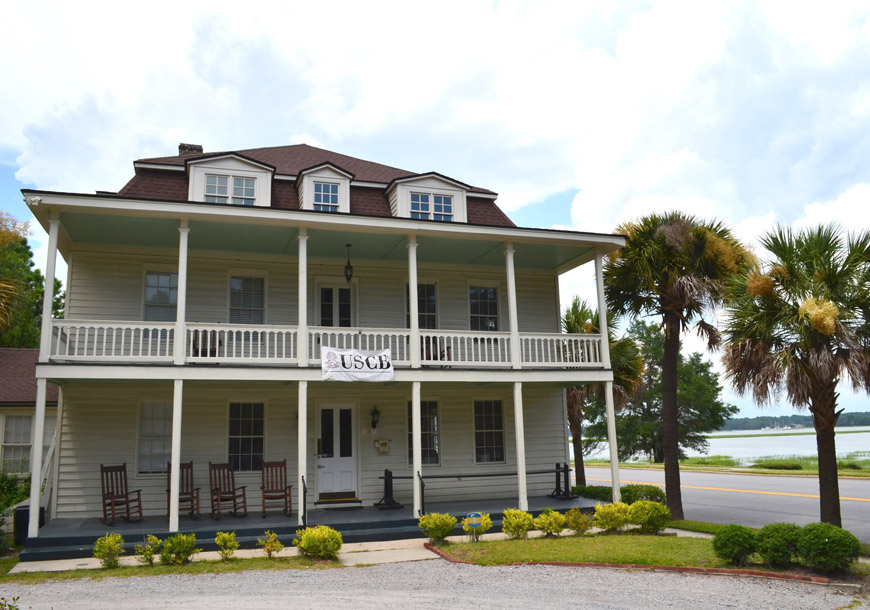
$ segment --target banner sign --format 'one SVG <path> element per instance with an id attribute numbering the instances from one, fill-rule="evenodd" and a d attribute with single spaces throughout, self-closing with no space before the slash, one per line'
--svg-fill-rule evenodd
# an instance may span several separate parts
<path id="1" fill-rule="evenodd" d="M 392 381 L 394 377 L 394 370 L 391 357 L 391 350 L 387 349 L 379 351 L 366 351 L 351 349 L 339 349 L 321 346 L 322 380 L 354 382 L 352 381 L 377 382 Z"/>

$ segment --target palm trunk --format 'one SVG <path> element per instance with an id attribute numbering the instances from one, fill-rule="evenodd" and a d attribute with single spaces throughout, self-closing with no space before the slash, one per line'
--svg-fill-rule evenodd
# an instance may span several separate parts
<path id="1" fill-rule="evenodd" d="M 583 459 L 582 440 L 582 430 L 576 431 L 572 430 L 572 441 L 574 457 L 574 465 L 576 480 L 576 485 L 582 486 L 586 486 L 585 467 Z"/>
<path id="2" fill-rule="evenodd" d="M 664 452 L 665 485 L 668 504 L 673 519 L 680 520 L 684 519 L 681 497 L 679 462 L 679 439 L 677 397 L 677 371 L 680 343 L 680 320 L 674 313 L 666 313 L 664 318 L 665 336 L 662 370 L 662 437 Z"/>
<path id="3" fill-rule="evenodd" d="M 816 433 L 819 475 L 820 520 L 841 528 L 841 517 L 835 441 L 835 426 L 838 415 L 836 411 L 836 380 L 825 385 L 814 392 L 811 398 L 811 410 Z"/>
<path id="4" fill-rule="evenodd" d="M 586 485 L 585 470 L 582 447 L 583 419 L 583 406 L 584 398 L 582 389 L 579 387 L 569 387 L 567 391 L 567 399 L 568 421 L 572 437 L 572 441 L 576 479 L 576 485 Z"/>

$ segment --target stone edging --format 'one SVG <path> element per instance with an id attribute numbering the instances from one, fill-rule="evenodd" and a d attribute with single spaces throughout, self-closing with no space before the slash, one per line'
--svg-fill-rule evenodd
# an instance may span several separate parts
<path id="1" fill-rule="evenodd" d="M 555 562 L 543 561 L 541 562 L 517 562 L 503 565 L 517 566 L 526 565 L 541 565 L 571 567 L 584 567 L 625 569 L 707 574 L 720 574 L 740 576 L 760 577 L 781 580 L 805 582 L 814 584 L 831 585 L 850 587 L 855 585 L 832 583 L 827 577 L 821 577 L 778 573 L 759 570 L 666 566 L 639 564 L 627 564 L 592 562 Z M 473 562 L 460 560 L 426 542 L 424 547 L 446 560 L 455 563 L 474 565 L 480 565 Z"/>

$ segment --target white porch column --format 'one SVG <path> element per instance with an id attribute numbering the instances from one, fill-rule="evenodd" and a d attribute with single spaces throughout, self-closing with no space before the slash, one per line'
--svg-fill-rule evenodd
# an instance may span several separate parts
<path id="1" fill-rule="evenodd" d="M 518 476 L 518 509 L 522 511 L 528 511 L 528 502 L 526 470 L 524 428 L 522 393 L 522 382 L 514 382 L 514 418 L 516 442 L 516 453 Z"/>
<path id="2" fill-rule="evenodd" d="M 305 511 L 305 500 L 303 492 L 303 477 L 307 472 L 307 435 L 308 403 L 307 399 L 308 381 L 300 381 L 298 385 L 298 420 L 297 459 L 298 463 L 297 490 L 296 494 L 298 506 L 298 524 L 303 526 L 303 515 Z"/>
<path id="3" fill-rule="evenodd" d="M 169 531 L 174 533 L 179 531 L 179 499 L 182 418 L 183 380 L 177 379 L 174 382 L 172 420 L 171 453 L 170 458 L 171 463 L 169 503 Z"/>
<path id="4" fill-rule="evenodd" d="M 409 236 L 408 249 L 408 267 L 409 271 L 408 294 L 409 303 L 410 335 L 409 347 L 410 351 L 410 362 L 412 368 L 420 368 L 421 364 L 421 348 L 419 328 L 419 312 L 418 291 L 417 262 L 416 251 L 418 245 L 414 236 Z"/>
<path id="5" fill-rule="evenodd" d="M 611 476 L 613 501 L 618 502 L 621 498 L 620 487 L 619 464 L 618 458 L 612 381 L 607 381 L 605 385 L 605 400 Z M 604 295 L 603 272 L 603 257 L 600 253 L 595 256 L 595 268 L 598 302 L 599 324 L 599 331 L 601 338 L 601 351 L 602 363 L 605 368 L 610 369 L 611 365 L 609 346 L 609 335 L 607 321 L 607 310 Z"/>
<path id="6" fill-rule="evenodd" d="M 511 242 L 505 243 L 505 257 L 507 280 L 509 318 L 511 354 L 512 368 L 517 369 L 522 368 L 521 346 L 518 325 L 516 289 L 514 265 L 514 250 Z"/>
<path id="7" fill-rule="evenodd" d="M 39 362 L 47 362 L 50 355 L 53 331 L 52 326 L 52 306 L 53 302 L 59 225 L 59 219 L 54 213 L 49 220 L 49 234 L 42 313 L 39 355 Z"/>
<path id="8" fill-rule="evenodd" d="M 412 382 L 412 441 L 413 465 L 412 469 L 413 483 L 413 515 L 415 518 L 419 516 L 422 509 L 422 490 L 418 476 L 422 469 L 422 458 L 421 453 L 422 449 L 421 436 L 421 386 L 420 382 Z"/>
<path id="9" fill-rule="evenodd" d="M 187 344 L 186 329 L 186 295 L 188 251 L 188 239 L 189 229 L 187 220 L 181 220 L 179 230 L 178 277 L 175 335 L 174 348 L 174 364 L 179 365 L 184 364 Z M 173 478 L 176 472 L 173 471 Z"/>
<path id="10" fill-rule="evenodd" d="M 46 402 L 46 380 L 42 378 L 36 378 L 37 388 L 35 414 L 33 423 L 31 451 L 31 479 L 28 536 L 34 538 L 38 537 L 41 498 L 42 442 L 44 431 L 44 426 Z"/>
<path id="11" fill-rule="evenodd" d="M 308 236 L 305 229 L 300 229 L 298 237 L 298 311 L 297 338 L 297 355 L 299 367 L 307 367 L 309 355 L 308 352 L 308 327 L 307 304 L 307 242 Z"/>
<path id="12" fill-rule="evenodd" d="M 58 395 L 56 417 L 55 444 L 54 449 L 52 473 L 52 483 L 51 487 L 52 491 L 51 498 L 50 518 L 53 519 L 57 517 L 59 473 L 62 423 L 63 413 L 63 388 L 61 385 L 58 389 Z"/>

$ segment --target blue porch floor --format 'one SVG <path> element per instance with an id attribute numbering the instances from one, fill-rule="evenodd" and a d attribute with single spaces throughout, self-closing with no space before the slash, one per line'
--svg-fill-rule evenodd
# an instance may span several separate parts
<path id="1" fill-rule="evenodd" d="M 53 519 L 40 529 L 38 539 L 29 538 L 21 554 L 21 561 L 33 561 L 90 557 L 95 539 L 107 533 L 119 533 L 124 537 L 126 554 L 132 554 L 134 545 L 140 543 L 146 534 L 153 534 L 163 539 L 168 535 L 168 519 L 158 516 L 150 516 L 137 523 L 129 523 L 121 519 L 113 526 L 109 527 L 101 523 L 98 518 L 76 519 Z M 308 525 L 328 525 L 340 531 L 345 542 L 361 542 L 422 537 L 409 504 L 397 509 L 382 510 L 370 505 L 355 509 L 341 509 L 315 508 L 307 512 Z M 218 531 L 235 531 L 242 548 L 255 548 L 257 539 L 267 529 L 275 531 L 285 544 L 289 544 L 299 528 L 295 511 L 289 518 L 280 512 L 270 512 L 264 519 L 258 510 L 252 510 L 243 518 L 225 516 L 220 520 L 212 520 L 206 512 L 197 520 L 184 516 L 180 517 L 180 532 L 197 534 L 197 546 L 207 550 L 215 550 L 214 537 Z M 442 502 L 426 502 L 426 512 L 450 513 L 460 519 L 470 512 L 487 512 L 491 514 L 495 531 L 500 530 L 502 512 L 507 508 L 516 506 L 516 498 Z M 597 501 L 584 498 L 560 500 L 544 496 L 529 497 L 529 510 L 535 515 L 548 506 L 561 512 L 574 507 L 591 512 Z"/>

